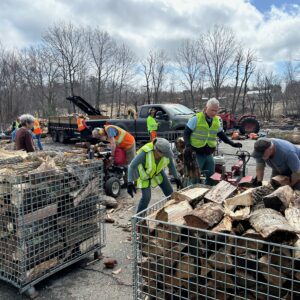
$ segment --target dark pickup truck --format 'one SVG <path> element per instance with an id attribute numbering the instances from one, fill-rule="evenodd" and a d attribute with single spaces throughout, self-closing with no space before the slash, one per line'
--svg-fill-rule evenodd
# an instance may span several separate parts
<path id="1" fill-rule="evenodd" d="M 118 126 L 129 132 L 135 136 L 136 141 L 145 141 L 149 140 L 149 135 L 147 129 L 147 119 L 149 111 L 153 107 L 157 109 L 156 119 L 159 124 L 158 131 L 158 136 L 164 137 L 173 142 L 178 136 L 181 136 L 185 126 L 188 121 L 194 114 L 192 110 L 181 104 L 160 104 L 144 105 L 139 108 L 137 119 L 109 119 L 101 115 L 100 111 L 95 109 L 83 99 L 77 96 L 75 97 L 68 97 L 67 99 L 83 110 L 89 116 L 89 120 L 86 121 L 87 126 L 92 129 L 96 127 L 102 127 L 109 124 Z M 75 117 L 49 117 L 48 130 L 54 141 L 64 142 L 73 138 L 79 137 L 79 133 L 77 130 L 77 123 Z"/>

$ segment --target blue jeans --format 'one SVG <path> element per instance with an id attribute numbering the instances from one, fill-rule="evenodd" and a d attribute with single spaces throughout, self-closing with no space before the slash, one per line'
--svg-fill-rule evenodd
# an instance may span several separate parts
<path id="1" fill-rule="evenodd" d="M 211 179 L 210 178 L 215 172 L 215 163 L 212 155 L 208 155 L 200 153 L 196 153 L 196 157 L 199 169 L 201 173 L 205 174 L 206 179 L 205 180 L 205 184 L 210 185 L 214 185 L 214 181 Z M 195 179 L 191 180 L 194 182 L 189 182 L 189 184 L 201 183 L 200 182 L 200 177 L 199 180 Z"/>
<path id="2" fill-rule="evenodd" d="M 142 211 L 147 208 L 149 203 L 151 199 L 151 186 L 150 186 L 147 188 L 140 189 L 142 190 L 142 196 L 138 205 L 137 213 L 141 212 Z M 161 184 L 159 185 L 163 192 L 166 197 L 171 195 L 173 193 L 173 189 L 171 184 L 164 171 L 161 172 L 161 173 L 163 177 L 163 180 Z"/>
<path id="3" fill-rule="evenodd" d="M 36 137 L 34 137 L 37 141 L 37 145 L 39 149 L 39 150 L 43 150 L 43 147 L 41 141 L 41 135 L 33 135 Z"/>
<path id="4" fill-rule="evenodd" d="M 11 138 L 12 136 L 12 142 L 16 142 L 15 141 L 16 134 L 18 129 L 14 129 L 16 130 L 12 131 Z"/>

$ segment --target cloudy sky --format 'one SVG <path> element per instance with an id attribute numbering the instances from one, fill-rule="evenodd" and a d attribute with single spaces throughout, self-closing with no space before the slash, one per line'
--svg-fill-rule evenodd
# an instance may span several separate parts
<path id="1" fill-rule="evenodd" d="M 176 48 L 182 39 L 197 37 L 201 31 L 205 31 L 215 24 L 223 24 L 233 29 L 239 39 L 247 46 L 256 49 L 262 63 L 279 65 L 287 59 L 300 60 L 300 0 L 291 1 L 277 0 L 172 0 L 0 0 L 0 40 L 5 47 L 25 47 L 38 42 L 46 28 L 55 22 L 64 21 L 71 21 L 76 24 L 96 26 L 106 30 L 115 37 L 125 41 L 141 56 L 145 55 L 149 48 L 163 48 L 170 51 Z"/>

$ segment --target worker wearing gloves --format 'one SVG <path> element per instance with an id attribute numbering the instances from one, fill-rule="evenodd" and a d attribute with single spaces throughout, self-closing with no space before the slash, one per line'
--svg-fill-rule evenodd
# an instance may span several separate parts
<path id="1" fill-rule="evenodd" d="M 271 177 L 282 175 L 290 177 L 290 185 L 295 189 L 300 190 L 300 149 L 293 144 L 285 140 L 279 139 L 260 138 L 255 142 L 254 146 L 254 150 L 252 155 L 256 160 L 256 177 L 253 182 L 253 186 L 261 186 L 262 184 L 266 164 L 272 169 L 272 173 Z"/>
<path id="2" fill-rule="evenodd" d="M 136 150 L 135 138 L 128 132 L 117 126 L 113 125 L 105 125 L 104 128 L 95 128 L 92 133 L 92 134 L 94 138 L 98 138 L 103 141 L 109 141 L 110 143 L 112 154 L 112 158 L 114 159 L 115 158 L 116 150 L 117 147 L 125 151 L 126 155 L 126 161 L 128 165 L 131 162 L 135 156 Z"/>
<path id="3" fill-rule="evenodd" d="M 176 170 L 170 143 L 166 139 L 160 138 L 155 138 L 152 142 L 148 143 L 138 150 L 137 155 L 131 163 L 128 170 L 128 177 L 127 192 L 133 197 L 136 190 L 134 182 L 137 180 L 137 187 L 142 189 L 142 197 L 138 205 L 137 213 L 147 208 L 151 198 L 151 188 L 155 188 L 159 185 L 165 196 L 171 195 L 173 191 L 171 184 L 164 170 L 168 166 L 172 175 L 174 176 L 178 190 L 182 185 Z"/>
<path id="4" fill-rule="evenodd" d="M 220 138 L 224 142 L 234 147 L 239 148 L 243 147 L 241 143 L 235 143 L 229 139 L 224 132 L 219 118 L 217 114 L 219 110 L 219 101 L 215 98 L 211 98 L 207 103 L 203 111 L 198 113 L 189 120 L 184 131 L 185 152 L 184 155 L 186 161 L 192 160 L 195 155 L 198 164 L 199 170 L 205 173 L 206 177 L 205 183 L 209 185 L 213 185 L 213 180 L 209 178 L 215 173 L 215 163 L 212 155 L 217 145 L 217 138 Z M 193 160 L 190 164 L 194 164 Z M 198 182 L 201 181 L 199 177 Z"/>
<path id="5" fill-rule="evenodd" d="M 153 141 L 157 136 L 158 123 L 156 122 L 155 118 L 156 110 L 155 108 L 151 108 L 149 115 L 147 119 L 147 129 L 149 133 L 150 136 L 150 140 Z"/>
<path id="6" fill-rule="evenodd" d="M 75 116 L 77 119 L 77 124 L 78 130 L 80 133 L 81 139 L 83 139 L 87 137 L 88 136 L 90 136 L 91 132 L 86 123 L 86 121 L 88 118 L 81 115 L 75 114 Z"/>

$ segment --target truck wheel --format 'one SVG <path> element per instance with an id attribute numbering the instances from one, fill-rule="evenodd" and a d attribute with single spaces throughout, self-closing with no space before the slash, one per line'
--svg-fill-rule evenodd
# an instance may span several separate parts
<path id="1" fill-rule="evenodd" d="M 60 143 L 64 143 L 65 139 L 65 136 L 63 131 L 59 131 L 58 136 L 58 142 Z"/>
<path id="2" fill-rule="evenodd" d="M 56 130 L 53 130 L 51 133 L 52 141 L 54 142 L 58 142 L 58 134 Z"/>
<path id="3" fill-rule="evenodd" d="M 239 130 L 241 134 L 254 133 L 258 133 L 260 129 L 260 127 L 259 122 L 254 118 L 249 118 L 251 117 L 243 119 L 240 125 Z"/>
<path id="4" fill-rule="evenodd" d="M 105 184 L 105 191 L 107 195 L 112 197 L 116 198 L 120 195 L 121 187 L 121 183 L 119 179 L 115 177 L 112 177 L 108 179 Z"/>

